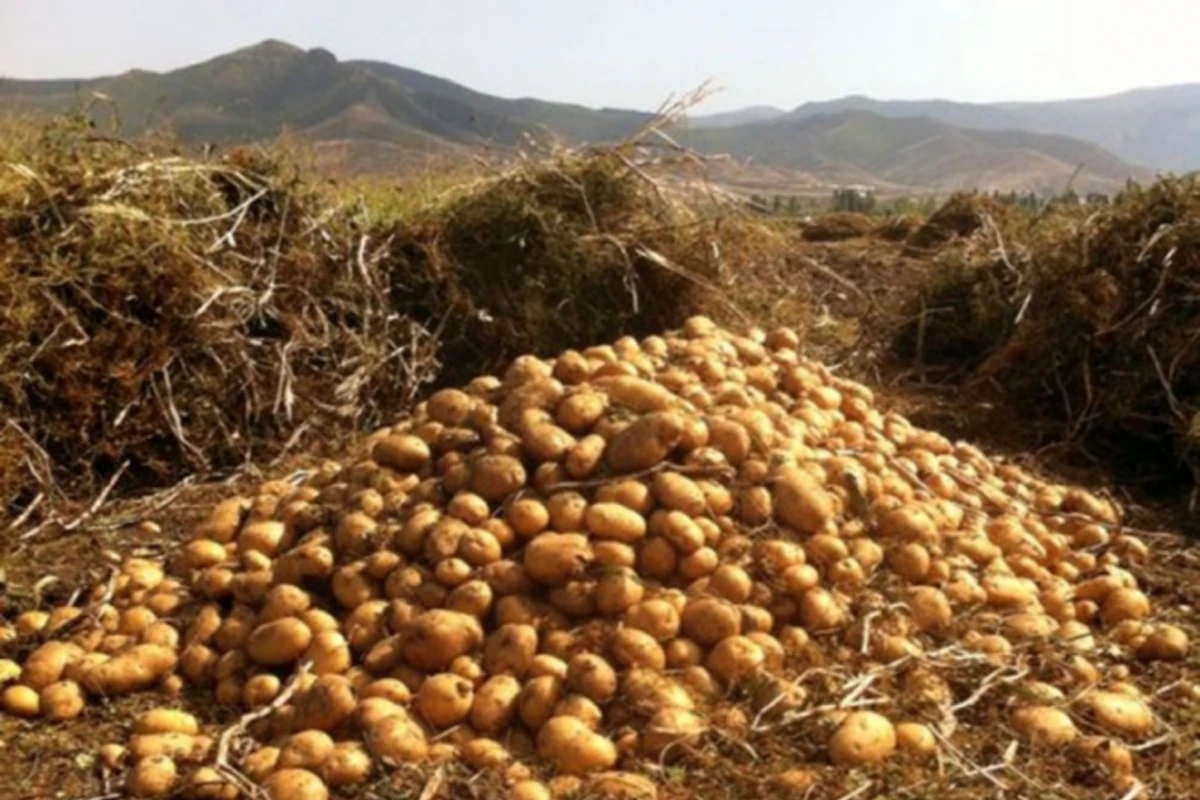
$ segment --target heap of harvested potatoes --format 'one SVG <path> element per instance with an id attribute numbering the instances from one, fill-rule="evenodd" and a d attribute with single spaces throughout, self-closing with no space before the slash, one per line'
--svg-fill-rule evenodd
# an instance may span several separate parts
<path id="1" fill-rule="evenodd" d="M 613 796 L 653 796 L 656 786 L 637 769 L 690 755 L 716 724 L 750 735 L 802 725 L 820 733 L 828 761 L 850 767 L 896 757 L 929 758 L 950 745 L 956 710 L 974 701 L 953 692 L 938 669 L 949 662 L 982 663 L 1004 680 L 982 680 L 978 690 L 1010 693 L 1007 724 L 1035 748 L 1080 747 L 1122 788 L 1135 782 L 1130 744 L 1155 734 L 1151 704 L 1119 669 L 1103 675 L 1091 652 L 1102 645 L 1141 659 L 1184 659 L 1189 645 L 1182 629 L 1149 621 L 1153 608 L 1128 567 L 1149 556 L 1143 541 L 1122 532 L 1119 508 L 1085 491 L 1046 483 L 876 407 L 871 391 L 801 357 L 793 331 L 735 336 L 697 316 L 676 333 L 564 353 L 554 360 L 519 357 L 504 374 L 435 393 L 405 420 L 370 437 L 362 458 L 317 469 L 298 486 L 278 481 L 217 505 L 168 565 L 131 558 L 81 606 L 26 613 L 2 633 L 31 651 L 22 664 L 0 661 L 5 712 L 53 721 L 76 718 L 90 698 L 210 686 L 218 703 L 242 709 L 237 724 L 206 732 L 189 713 L 162 707 L 136 717 L 129 742 L 104 746 L 100 760 L 133 796 L 235 799 L 318 800 L 407 764 L 459 760 L 472 769 L 496 771 L 516 800 L 536 800 L 582 788 Z M 841 695 L 823 699 L 804 679 L 811 663 L 842 664 Z M 1031 647 L 1050 648 L 1044 669 L 1003 670 Z M 916 702 L 939 713 L 907 717 Z"/>

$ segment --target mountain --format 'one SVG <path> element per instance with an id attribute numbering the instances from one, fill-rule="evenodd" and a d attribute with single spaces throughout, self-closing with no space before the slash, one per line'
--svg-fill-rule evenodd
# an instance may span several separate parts
<path id="1" fill-rule="evenodd" d="M 1083 164 L 1072 186 L 1081 191 L 1116 191 L 1128 177 L 1150 177 L 1098 146 L 1061 136 L 1013 131 L 968 130 L 926 117 L 888 117 L 867 111 L 836 111 L 808 117 L 789 115 L 772 122 L 729 128 L 695 130 L 679 134 L 685 143 L 705 152 L 724 151 L 737 158 L 824 177 L 831 182 L 873 184 L 950 191 L 984 187 L 1005 191 L 1060 193 Z"/>
<path id="2" fill-rule="evenodd" d="M 341 61 L 325 49 L 304 50 L 280 41 L 270 40 L 165 74 L 136 69 L 119 75 L 86 80 L 0 80 L 0 111 L 64 112 L 87 102 L 102 125 L 118 112 L 123 132 L 132 136 L 150 129 L 171 129 L 185 141 L 225 144 L 264 140 L 285 131 L 311 140 L 326 161 L 358 171 L 390 171 L 487 148 L 506 154 L 529 144 L 583 144 L 617 140 L 635 132 L 651 119 L 650 113 L 489 95 L 426 73 L 378 61 Z M 967 188 L 1060 190 L 1080 163 L 1086 166 L 1075 185 L 1079 189 L 1113 189 L 1139 171 L 1099 147 L 1061 136 L 983 128 L 1019 128 L 1027 109 L 952 104 L 890 104 L 859 98 L 805 106 L 788 113 L 766 106 L 686 119 L 672 131 L 703 153 L 729 153 L 736 159 L 712 171 L 721 181 L 738 186 L 824 192 L 830 183 L 861 183 L 901 192 Z"/>
<path id="3" fill-rule="evenodd" d="M 423 73 L 376 62 L 342 62 L 321 48 L 306 51 L 283 42 L 268 41 L 166 74 L 135 70 L 116 76 L 84 80 L 0 80 L 0 108 L 28 111 L 64 112 L 99 94 L 113 101 L 94 106 L 95 112 L 105 118 L 113 106 L 119 111 L 124 132 L 136 135 L 151 127 L 169 127 L 186 140 L 243 141 L 275 136 L 284 128 L 320 141 L 353 140 L 388 143 L 425 150 L 452 148 L 457 145 L 514 147 L 528 135 L 545 140 L 552 134 L 575 142 L 611 138 L 632 133 L 651 116 L 647 113 L 613 110 L 593 111 L 580 106 L 492 97 Z"/>
<path id="4" fill-rule="evenodd" d="M 987 130 L 1019 130 L 1068 136 L 1092 142 L 1131 162 L 1158 169 L 1181 172 L 1200 169 L 1200 84 L 1183 84 L 1174 86 L 1140 89 L 1103 97 L 1059 101 L 976 104 L 939 100 L 913 101 L 882 101 L 858 95 L 825 102 L 806 103 L 787 114 L 789 119 L 801 119 L 845 111 L 865 111 L 892 118 L 924 116 L 960 127 Z"/>
<path id="5" fill-rule="evenodd" d="M 692 128 L 723 128 L 769 121 L 784 116 L 787 112 L 774 106 L 764 105 L 757 105 L 742 108 L 733 111 L 689 116 L 688 123 Z"/>

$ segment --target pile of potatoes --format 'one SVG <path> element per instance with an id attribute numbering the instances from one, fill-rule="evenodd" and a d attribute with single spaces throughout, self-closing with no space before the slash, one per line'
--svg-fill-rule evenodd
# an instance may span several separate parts
<path id="1" fill-rule="evenodd" d="M 81 607 L 26 612 L 0 632 L 0 639 L 30 651 L 22 663 L 0 661 L 4 711 L 58 722 L 83 714 L 89 698 L 201 688 L 245 714 L 245 730 L 216 764 L 217 736 L 187 713 L 161 708 L 136 718 L 129 742 L 105 747 L 100 760 L 138 797 L 238 798 L 254 783 L 278 800 L 319 800 L 403 765 L 453 761 L 500 773 L 514 800 L 536 800 L 580 788 L 611 797 L 652 797 L 655 785 L 636 773 L 639 762 L 686 757 L 717 723 L 749 730 L 749 719 L 823 726 L 829 761 L 844 766 L 937 754 L 940 734 L 927 721 L 901 718 L 884 702 L 803 714 L 815 702 L 793 677 L 816 650 L 843 661 L 849 675 L 897 664 L 895 685 L 944 709 L 960 699 L 922 656 L 941 647 L 1003 667 L 1040 642 L 1058 654 L 1053 671 L 1008 688 L 1010 728 L 1037 747 L 1084 747 L 1123 781 L 1133 773 L 1128 743 L 1154 734 L 1153 705 L 1120 669 L 1105 674 L 1093 652 L 1112 647 L 1129 659 L 1183 659 L 1189 648 L 1184 630 L 1158 622 L 1131 569 L 1150 555 L 1143 541 L 1121 532 L 1120 509 L 1084 490 L 1051 484 L 878 408 L 870 390 L 802 357 L 792 330 L 736 336 L 697 316 L 676 333 L 564 353 L 552 360 L 520 356 L 503 374 L 434 393 L 405 419 L 370 436 L 357 459 L 325 464 L 297 485 L 279 480 L 218 504 L 167 565 L 132 558 Z"/>

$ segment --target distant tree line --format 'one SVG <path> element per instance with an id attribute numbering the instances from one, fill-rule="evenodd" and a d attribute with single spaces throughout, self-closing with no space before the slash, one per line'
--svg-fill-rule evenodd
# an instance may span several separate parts
<path id="1" fill-rule="evenodd" d="M 937 209 L 947 198 L 939 195 L 904 196 L 880 199 L 872 189 L 861 187 L 838 187 L 826 198 L 814 196 L 776 194 L 772 195 L 752 194 L 749 199 L 750 206 L 759 211 L 779 216 L 803 216 L 833 211 L 860 213 L 881 216 L 912 214 L 927 216 Z M 1058 194 L 1049 194 L 1034 192 L 999 192 L 983 193 L 998 202 L 1032 211 L 1038 211 L 1051 204 L 1074 205 L 1099 205 L 1111 203 L 1114 198 L 1105 193 L 1091 192 L 1081 195 L 1070 188 Z"/>

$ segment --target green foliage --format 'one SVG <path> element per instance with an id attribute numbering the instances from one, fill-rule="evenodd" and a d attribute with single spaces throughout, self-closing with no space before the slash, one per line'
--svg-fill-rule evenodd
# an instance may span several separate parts
<path id="1" fill-rule="evenodd" d="M 870 214 L 876 207 L 876 199 L 873 192 L 855 188 L 834 189 L 832 207 L 834 211 L 840 211 Z"/>

